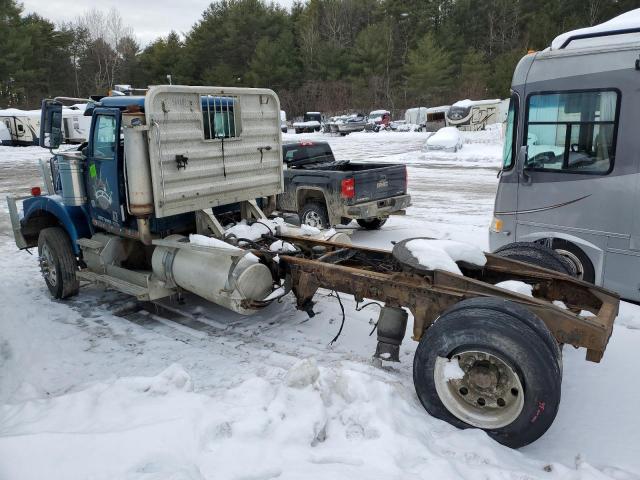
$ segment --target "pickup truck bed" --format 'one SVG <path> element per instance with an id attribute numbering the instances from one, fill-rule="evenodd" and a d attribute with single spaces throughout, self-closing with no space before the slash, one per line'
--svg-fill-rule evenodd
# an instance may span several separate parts
<path id="1" fill-rule="evenodd" d="M 348 223 L 354 218 L 363 228 L 379 228 L 391 214 L 404 214 L 404 209 L 410 205 L 410 197 L 407 193 L 407 176 L 406 167 L 402 165 L 379 163 L 357 163 L 346 160 L 336 160 L 328 143 L 303 141 L 283 144 L 283 159 L 287 167 L 284 173 L 285 192 L 278 196 L 277 206 L 278 210 L 288 212 L 297 212 L 302 223 L 319 227 L 325 227 Z"/>

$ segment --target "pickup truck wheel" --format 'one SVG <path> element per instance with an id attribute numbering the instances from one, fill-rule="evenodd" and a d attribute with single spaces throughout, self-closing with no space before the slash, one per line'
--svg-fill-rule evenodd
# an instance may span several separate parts
<path id="1" fill-rule="evenodd" d="M 523 318 L 520 309 L 511 302 L 502 301 L 502 309 L 494 309 L 496 299 L 482 298 L 467 306 L 464 301 L 443 313 L 423 335 L 415 354 L 413 375 L 416 391 L 422 404 L 430 414 L 460 428 L 476 427 L 484 430 L 495 440 L 512 448 L 519 448 L 539 439 L 551 425 L 559 408 L 562 372 L 553 351 L 537 330 L 545 325 L 539 320 L 538 328 L 532 328 L 529 318 Z"/>
<path id="2" fill-rule="evenodd" d="M 566 259 L 561 255 L 550 248 L 540 244 L 531 242 L 515 242 L 503 246 L 494 251 L 495 255 L 511 259 L 520 261 L 575 277 L 576 273 L 575 267 Z"/>
<path id="3" fill-rule="evenodd" d="M 325 205 L 320 203 L 313 202 L 305 204 L 299 214 L 300 222 L 302 224 L 322 229 L 329 228 L 330 224 L 327 210 Z"/>
<path id="4" fill-rule="evenodd" d="M 38 247 L 39 261 L 42 274 L 46 284 L 52 296 L 57 299 L 67 298 L 77 294 L 79 290 L 79 282 L 76 277 L 77 263 L 76 257 L 72 249 L 70 239 L 64 230 L 59 227 L 50 227 L 40 231 L 38 239 Z"/>
<path id="5" fill-rule="evenodd" d="M 367 230 L 375 230 L 379 229 L 387 222 L 387 218 L 371 218 L 369 219 L 357 219 L 357 223 L 363 228 Z"/>

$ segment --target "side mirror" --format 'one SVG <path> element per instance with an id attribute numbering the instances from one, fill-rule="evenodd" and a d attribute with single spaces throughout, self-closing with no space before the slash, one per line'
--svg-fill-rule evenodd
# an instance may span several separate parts
<path id="1" fill-rule="evenodd" d="M 531 182 L 531 178 L 527 171 L 526 165 L 528 158 L 528 146 L 521 146 L 518 152 L 516 160 L 516 167 L 518 172 L 518 176 L 527 184 Z"/>
<path id="2" fill-rule="evenodd" d="M 62 103 L 54 100 L 43 100 L 41 110 L 40 134 L 39 141 L 39 145 L 44 148 L 55 149 L 59 147 L 62 142 Z"/>

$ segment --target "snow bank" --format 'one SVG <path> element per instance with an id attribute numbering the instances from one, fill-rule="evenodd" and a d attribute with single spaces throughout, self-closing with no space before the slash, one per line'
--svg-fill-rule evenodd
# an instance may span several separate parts
<path id="1" fill-rule="evenodd" d="M 464 261 L 475 265 L 482 266 L 486 264 L 486 258 L 482 250 L 475 246 L 460 242 L 449 240 L 439 240 L 417 239 L 406 242 L 406 247 L 422 266 L 430 270 L 438 269 L 447 271 L 458 274 L 462 274 L 455 261 Z"/>
<path id="2" fill-rule="evenodd" d="M 526 296 L 533 297 L 532 291 L 534 287 L 524 282 L 513 280 L 508 280 L 495 284 L 496 287 L 511 291 Z"/>
<path id="3" fill-rule="evenodd" d="M 457 152 L 463 145 L 462 139 L 459 130 L 455 127 L 444 127 L 439 130 L 428 138 L 426 142 L 426 146 L 427 150 L 441 150 Z"/>
<path id="4" fill-rule="evenodd" d="M 271 367 L 264 375 L 250 375 L 235 385 L 204 392 L 195 391 L 188 371 L 175 364 L 155 377 L 129 377 L 95 383 L 77 391 L 42 400 L 3 406 L 0 410 L 0 458 L 5 459 L 2 470 L 5 478 L 25 480 L 58 479 L 136 479 L 147 480 L 261 479 L 448 478 L 481 478 L 600 479 L 606 477 L 585 463 L 579 471 L 554 463 L 552 473 L 545 472 L 545 462 L 528 459 L 490 440 L 480 430 L 458 430 L 425 414 L 414 395 L 406 395 L 392 374 L 348 361 L 332 369 L 319 367 L 313 357 L 284 368 Z"/>

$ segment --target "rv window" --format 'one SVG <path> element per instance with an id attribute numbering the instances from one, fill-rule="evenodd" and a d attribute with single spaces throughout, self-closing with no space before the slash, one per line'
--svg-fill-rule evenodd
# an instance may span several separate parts
<path id="1" fill-rule="evenodd" d="M 114 116 L 100 115 L 96 119 L 95 129 L 93 135 L 93 153 L 95 158 L 110 159 L 114 158 L 117 145 L 116 142 L 116 120 Z"/>
<path id="2" fill-rule="evenodd" d="M 503 169 L 508 170 L 513 164 L 515 153 L 515 148 L 517 132 L 517 120 L 519 97 L 514 94 L 510 100 L 508 113 L 507 117 L 505 137 L 503 149 Z"/>
<path id="3" fill-rule="evenodd" d="M 537 170 L 547 170 L 574 173 L 584 173 L 605 174 L 611 171 L 615 154 L 615 138 L 618 100 L 618 93 L 614 91 L 589 91 L 530 95 L 528 105 L 527 128 L 527 143 L 528 149 L 527 168 Z"/>
<path id="4" fill-rule="evenodd" d="M 205 140 L 239 137 L 240 133 L 240 128 L 239 103 L 236 97 L 216 97 L 208 95 L 201 97 L 201 104 L 203 115 L 203 131 Z"/>

